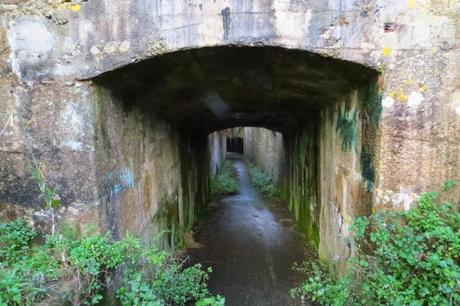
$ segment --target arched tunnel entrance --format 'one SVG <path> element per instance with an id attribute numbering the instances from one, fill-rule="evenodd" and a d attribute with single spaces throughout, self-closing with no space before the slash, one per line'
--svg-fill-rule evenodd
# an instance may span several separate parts
<path id="1" fill-rule="evenodd" d="M 196 222 L 199 208 L 210 201 L 209 183 L 224 160 L 226 142 L 219 130 L 242 126 L 264 127 L 282 134 L 282 159 L 278 175 L 288 207 L 308 241 L 319 250 L 320 257 L 339 267 L 352 251 L 347 239 L 349 226 L 353 217 L 369 213 L 372 209 L 373 189 L 376 177 L 375 153 L 379 144 L 378 133 L 381 108 L 377 71 L 359 64 L 321 56 L 305 51 L 271 47 L 242 47 L 224 46 L 179 51 L 159 56 L 103 74 L 94 79 L 98 100 L 97 153 L 100 193 L 105 195 L 100 213 L 102 221 L 115 237 L 120 237 L 128 230 L 140 235 L 147 244 L 153 242 L 158 234 L 166 232 L 163 247 L 174 247 L 183 243 L 184 235 Z M 253 136 L 250 144 L 254 149 L 261 138 Z"/>

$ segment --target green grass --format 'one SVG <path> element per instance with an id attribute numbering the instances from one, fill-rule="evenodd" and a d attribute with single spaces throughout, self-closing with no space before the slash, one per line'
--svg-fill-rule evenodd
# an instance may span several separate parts
<path id="1" fill-rule="evenodd" d="M 264 195 L 268 196 L 272 198 L 280 198 L 281 194 L 279 186 L 273 178 L 262 170 L 254 165 L 249 164 L 249 172 L 251 181 L 254 186 Z"/>
<path id="2" fill-rule="evenodd" d="M 238 192 L 238 182 L 236 176 L 235 170 L 232 165 L 233 164 L 230 160 L 225 160 L 223 164 L 216 177 L 212 181 L 211 185 L 212 197 L 215 198 L 221 197 L 221 196 L 234 194 Z"/>

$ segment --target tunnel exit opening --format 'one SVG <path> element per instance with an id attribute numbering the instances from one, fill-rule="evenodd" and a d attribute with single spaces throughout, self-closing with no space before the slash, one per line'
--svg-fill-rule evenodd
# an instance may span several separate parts
<path id="1" fill-rule="evenodd" d="M 378 132 L 381 108 L 377 71 L 363 65 L 323 56 L 306 51 L 273 47 L 245 47 L 223 46 L 179 51 L 161 55 L 102 74 L 94 79 L 98 114 L 98 169 L 101 179 L 99 191 L 102 195 L 101 218 L 116 237 L 127 230 L 141 235 L 148 242 L 163 229 L 169 232 L 165 245 L 172 248 L 182 243 L 184 235 L 195 224 L 199 208 L 210 200 L 210 180 L 220 168 L 226 151 L 235 149 L 235 144 L 229 143 L 221 130 L 244 126 L 269 129 L 280 133 L 283 137 L 274 139 L 282 149 L 282 159 L 278 177 L 289 209 L 312 245 L 319 249 L 320 254 L 324 259 L 350 256 L 350 247 L 345 240 L 352 217 L 371 212 L 373 190 L 377 176 L 376 155 L 379 142 Z M 261 147 L 260 156 L 266 156 L 261 135 L 253 137 L 252 145 Z M 244 142 L 243 153 L 248 152 L 248 143 Z"/>
<path id="2" fill-rule="evenodd" d="M 227 148 L 227 152 L 231 152 L 235 153 L 244 154 L 244 145 L 243 138 L 239 137 L 227 137 L 226 140 Z"/>

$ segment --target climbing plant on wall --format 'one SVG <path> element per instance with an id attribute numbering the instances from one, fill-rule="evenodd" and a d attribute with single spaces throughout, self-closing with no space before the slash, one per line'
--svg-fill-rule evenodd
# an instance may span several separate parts
<path id="1" fill-rule="evenodd" d="M 330 273 L 324 265 L 307 263 L 298 268 L 307 274 L 307 278 L 300 287 L 291 291 L 292 295 L 314 300 L 325 305 L 460 305 L 460 202 L 440 201 L 457 183 L 451 180 L 445 183 L 441 192 L 430 192 L 421 194 L 413 208 L 407 211 L 385 211 L 375 213 L 369 217 L 361 217 L 356 219 L 353 225 L 354 241 L 358 247 L 357 256 L 350 261 L 350 270 L 340 277 Z"/>

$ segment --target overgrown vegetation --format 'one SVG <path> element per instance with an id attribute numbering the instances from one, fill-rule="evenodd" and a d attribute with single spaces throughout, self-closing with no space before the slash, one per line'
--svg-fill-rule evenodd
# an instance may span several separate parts
<path id="1" fill-rule="evenodd" d="M 226 195 L 234 194 L 238 192 L 238 182 L 236 176 L 235 171 L 232 165 L 232 162 L 226 159 L 223 163 L 221 168 L 216 176 L 212 181 L 211 185 L 211 189 L 213 198 L 221 196 Z"/>
<path id="2" fill-rule="evenodd" d="M 120 268 L 125 271 L 121 285 L 117 292 L 117 296 L 123 305 L 190 305 L 193 301 L 198 305 L 224 305 L 224 299 L 219 296 L 210 296 L 206 285 L 210 269 L 204 271 L 200 265 L 184 267 L 184 261 L 179 261 L 166 252 L 155 248 L 144 248 L 139 240 L 128 234 L 122 241 L 112 241 L 108 235 L 94 234 L 95 230 L 89 230 L 78 240 L 72 234 L 68 236 L 61 233 L 46 237 L 44 244 L 32 246 L 32 242 L 38 235 L 23 218 L 6 223 L 0 223 L 0 305 L 33 305 L 51 296 L 62 295 L 58 298 L 74 305 L 95 305 L 102 301 L 106 274 Z M 61 288 L 67 288 L 64 292 Z"/>
<path id="3" fill-rule="evenodd" d="M 413 208 L 407 211 L 396 212 L 392 211 L 375 213 L 369 217 L 361 217 L 356 219 L 352 227 L 354 240 L 358 248 L 357 255 L 350 263 L 350 268 L 346 274 L 338 277 L 329 273 L 327 268 L 320 264 L 305 264 L 296 268 L 308 274 L 306 281 L 298 288 L 292 290 L 291 295 L 313 300 L 325 305 L 460 305 L 460 223 L 459 202 L 454 204 L 441 200 L 447 191 L 456 186 L 455 181 L 449 180 L 444 184 L 442 193 L 432 192 L 421 194 Z"/>
<path id="4" fill-rule="evenodd" d="M 279 187 L 272 177 L 264 172 L 259 168 L 254 165 L 250 164 L 248 166 L 249 170 L 250 178 L 253 185 L 263 194 L 270 197 L 275 198 L 279 198 L 281 195 L 280 189 Z"/>

